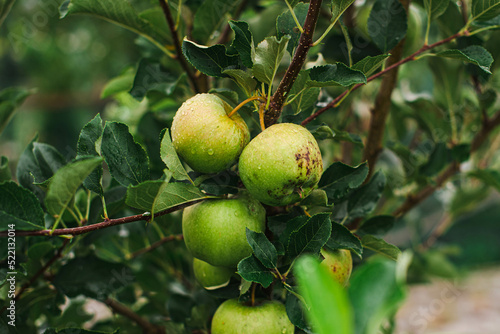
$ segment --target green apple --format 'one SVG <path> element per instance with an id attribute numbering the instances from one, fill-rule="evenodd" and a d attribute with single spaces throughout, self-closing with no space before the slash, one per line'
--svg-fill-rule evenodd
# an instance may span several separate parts
<path id="1" fill-rule="evenodd" d="M 233 110 L 228 104 L 215 95 L 209 94 L 198 94 L 183 103 L 176 113 L 171 127 L 172 141 L 175 150 L 181 157 L 193 170 L 203 173 L 217 173 L 233 165 L 238 158 L 244 147 L 248 144 L 250 137 L 249 129 L 243 119 L 236 113 L 228 118 L 228 114 Z"/>
<path id="2" fill-rule="evenodd" d="M 342 286 L 346 286 L 349 280 L 352 271 L 353 265 L 351 253 L 349 250 L 343 249 L 336 250 L 332 251 L 325 248 L 321 249 L 321 253 L 324 259 L 321 263 L 321 265 L 327 268 L 333 279 L 340 283 Z"/>
<path id="3" fill-rule="evenodd" d="M 211 331 L 212 334 L 294 334 L 294 326 L 290 321 L 287 315 L 285 307 L 283 304 L 277 301 L 263 301 L 254 306 L 247 305 L 239 303 L 237 299 L 229 299 L 220 305 L 216 311 L 212 320 Z"/>
<path id="4" fill-rule="evenodd" d="M 317 143 L 312 134 L 302 126 L 290 123 L 283 123 L 270 126 L 253 139 L 244 149 L 239 159 L 239 172 L 242 182 L 250 193 L 261 202 L 273 206 L 283 206 L 297 202 L 306 197 L 316 186 L 320 179 L 323 169 L 321 153 Z"/>
<path id="5" fill-rule="evenodd" d="M 182 221 L 182 227 L 185 244 L 193 256 L 214 266 L 219 266 L 235 268 L 240 260 L 251 255 L 252 251 L 246 239 L 246 228 L 256 232 L 265 232 L 265 210 L 258 201 L 248 196 L 241 195 L 236 198 L 207 200 L 184 209 Z"/>
<path id="6" fill-rule="evenodd" d="M 224 287 L 228 285 L 231 277 L 235 271 L 229 268 L 225 267 L 212 266 L 212 265 L 206 262 L 196 258 L 193 258 L 193 269 L 195 277 L 200 284 L 207 290 L 212 290 Z"/>

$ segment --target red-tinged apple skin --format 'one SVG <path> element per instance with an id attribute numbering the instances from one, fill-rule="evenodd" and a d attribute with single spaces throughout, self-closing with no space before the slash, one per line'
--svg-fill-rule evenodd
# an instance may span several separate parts
<path id="1" fill-rule="evenodd" d="M 248 143 L 250 139 L 250 132 L 244 120 L 236 113 L 229 118 L 228 115 L 232 109 L 228 104 L 215 95 L 209 94 L 197 94 L 183 103 L 174 117 L 171 129 L 173 147 L 179 155 L 193 170 L 203 173 L 217 173 L 230 167 L 236 162 L 243 149 Z"/>
<path id="2" fill-rule="evenodd" d="M 193 269 L 195 277 L 201 286 L 208 290 L 212 290 L 220 288 L 227 286 L 229 282 L 232 275 L 234 274 L 235 270 L 225 267 L 212 266 L 212 265 L 206 262 L 196 258 L 193 258 Z"/>
<path id="3" fill-rule="evenodd" d="M 321 253 L 324 259 L 321 263 L 321 265 L 326 267 L 331 275 L 333 279 L 340 283 L 342 286 L 346 286 L 349 280 L 352 271 L 353 265 L 351 252 L 349 250 L 343 249 L 333 251 L 322 248 Z"/>
<path id="4" fill-rule="evenodd" d="M 263 301 L 254 306 L 251 306 L 240 303 L 235 299 L 229 299 L 220 305 L 213 317 L 211 329 L 212 334 L 294 334 L 294 327 L 287 316 L 285 306 L 281 303 L 277 301 Z"/>
<path id="5" fill-rule="evenodd" d="M 251 255 L 253 251 L 246 240 L 246 228 L 256 232 L 265 232 L 265 210 L 259 202 L 247 195 L 240 195 L 236 198 L 207 200 L 184 209 L 182 221 L 182 227 L 185 244 L 193 256 L 214 266 L 235 268 L 240 260 Z"/>
<path id="6" fill-rule="evenodd" d="M 312 134 L 302 126 L 290 123 L 282 123 L 270 126 L 250 141 L 241 154 L 238 167 L 241 180 L 251 195 L 263 203 L 272 206 L 283 206 L 295 203 L 308 196 L 317 185 L 323 172 L 323 164 L 320 150 L 316 141 Z"/>

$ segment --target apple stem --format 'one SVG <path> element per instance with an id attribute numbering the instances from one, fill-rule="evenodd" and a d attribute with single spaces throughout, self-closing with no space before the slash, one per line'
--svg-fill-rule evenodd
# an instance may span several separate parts
<path id="1" fill-rule="evenodd" d="M 264 131 L 266 127 L 265 126 L 264 114 L 265 110 L 265 105 L 266 104 L 262 103 L 259 108 L 259 118 L 260 122 L 261 130 Z"/>
<path id="2" fill-rule="evenodd" d="M 230 118 L 242 107 L 246 104 L 252 101 L 257 100 L 262 101 L 260 102 L 265 102 L 265 100 L 260 96 L 254 96 L 247 99 L 242 102 L 231 111 L 228 115 Z"/>

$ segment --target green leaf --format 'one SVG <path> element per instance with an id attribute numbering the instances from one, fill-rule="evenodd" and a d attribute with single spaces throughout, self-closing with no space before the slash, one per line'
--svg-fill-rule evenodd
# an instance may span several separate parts
<path id="1" fill-rule="evenodd" d="M 11 8 L 15 0 L 0 0 L 0 27 L 10 11 Z"/>
<path id="2" fill-rule="evenodd" d="M 390 215 L 381 215 L 372 217 L 364 222 L 358 230 L 357 233 L 362 233 L 374 235 L 383 235 L 387 233 L 394 225 L 395 221 L 395 217 Z"/>
<path id="3" fill-rule="evenodd" d="M 134 141 L 133 137 L 128 130 L 128 126 L 122 123 L 114 122 L 106 122 L 102 137 L 101 152 L 106 161 L 112 176 L 123 186 L 136 185 L 149 179 L 149 160 L 146 152 L 142 146 Z"/>
<path id="4" fill-rule="evenodd" d="M 369 249 L 386 256 L 391 259 L 396 261 L 401 253 L 398 247 L 388 243 L 382 239 L 371 235 L 366 235 L 362 237 L 361 242 L 365 248 Z"/>
<path id="5" fill-rule="evenodd" d="M 318 100 L 318 97 L 320 93 L 320 88 L 316 87 L 307 88 L 306 85 L 309 78 L 308 71 L 302 70 L 299 74 L 292 87 L 289 94 L 287 96 L 287 100 L 291 105 L 294 110 L 294 116 L 305 110 L 315 105 Z"/>
<path id="6" fill-rule="evenodd" d="M 96 146 L 102 135 L 103 131 L 102 120 L 99 113 L 94 118 L 83 127 L 80 133 L 77 147 L 78 157 L 87 156 L 99 156 L 99 152 L 97 151 Z M 83 182 L 84 187 L 96 193 L 100 196 L 103 196 L 103 189 L 101 184 L 101 180 L 103 171 L 102 164 L 90 173 L 90 174 Z"/>
<path id="7" fill-rule="evenodd" d="M 383 258 L 375 258 L 355 270 L 350 280 L 350 285 L 348 291 L 352 307 L 355 311 L 355 334 L 376 334 L 383 321 L 392 316 L 405 298 L 406 292 L 403 285 L 396 278 L 397 270 L 397 266 L 396 262 Z"/>
<path id="8" fill-rule="evenodd" d="M 251 68 L 253 65 L 253 56 L 255 52 L 253 38 L 252 34 L 247 23 L 243 21 L 229 21 L 229 24 L 235 35 L 234 39 L 231 45 L 233 47 L 237 50 L 240 57 L 244 66 Z"/>
<path id="9" fill-rule="evenodd" d="M 492 56 L 486 49 L 481 46 L 477 45 L 472 45 L 462 50 L 452 49 L 443 51 L 436 54 L 438 56 L 447 58 L 458 59 L 470 63 L 474 64 L 478 66 L 487 73 L 491 74 L 490 67 L 494 60 Z"/>
<path id="10" fill-rule="evenodd" d="M 204 194 L 197 188 L 191 184 L 178 182 L 169 183 L 161 180 L 156 181 L 146 181 L 138 185 L 128 187 L 127 192 L 126 204 L 132 207 L 149 212 L 153 215 L 156 213 L 180 204 L 191 202 L 206 198 L 212 198 Z"/>
<path id="11" fill-rule="evenodd" d="M 335 135 L 333 139 L 339 141 L 343 141 L 350 142 L 361 147 L 364 147 L 363 142 L 359 135 L 347 132 L 347 131 L 340 130 L 333 128 L 332 129 Z"/>
<path id="12" fill-rule="evenodd" d="M 136 278 L 126 266 L 101 260 L 94 256 L 87 256 L 85 257 L 78 257 L 70 261 L 61 267 L 57 273 L 53 281 L 54 286 L 62 293 L 68 297 L 73 298 L 82 295 L 99 300 L 104 300 L 115 291 L 128 285 L 134 283 Z"/>
<path id="13" fill-rule="evenodd" d="M 28 190 L 21 187 L 11 180 L 0 184 L 0 207 L 0 231 L 8 230 L 10 224 L 15 224 L 15 230 L 23 230 L 42 229 L 45 227 L 44 218 L 44 214 L 38 200 L 34 194 Z"/>
<path id="14" fill-rule="evenodd" d="M 264 233 L 260 233 L 252 231 L 246 227 L 246 236 L 247 240 L 253 251 L 256 258 L 267 268 L 271 269 L 276 268 L 277 264 L 277 253 L 276 249 L 272 243 L 268 240 Z"/>
<path id="15" fill-rule="evenodd" d="M 43 178 L 40 168 L 36 159 L 33 153 L 34 144 L 36 141 L 38 136 L 35 137 L 28 145 L 20 157 L 18 163 L 16 170 L 16 177 L 20 185 L 30 190 L 41 200 L 44 196 L 44 192 L 40 188 L 33 184 L 35 179 L 42 180 Z"/>
<path id="16" fill-rule="evenodd" d="M 489 169 L 480 169 L 482 170 L 477 170 L 467 173 L 468 176 L 476 178 L 482 181 L 485 185 L 494 187 L 499 193 L 500 191 L 500 174 L 497 170 Z"/>
<path id="17" fill-rule="evenodd" d="M 363 252 L 363 248 L 360 239 L 354 235 L 344 226 L 333 221 L 332 227 L 332 231 L 331 236 L 325 246 L 332 250 L 343 249 L 348 249 L 352 251 L 361 257 Z"/>
<path id="18" fill-rule="evenodd" d="M 231 56 L 226 54 L 226 49 L 224 45 L 214 45 L 209 47 L 197 44 L 184 38 L 182 46 L 183 53 L 188 61 L 199 71 L 207 75 L 217 77 L 226 77 L 227 75 L 223 73 L 225 69 L 236 68 L 238 65 L 238 56 Z"/>
<path id="19" fill-rule="evenodd" d="M 38 165 L 41 174 L 41 178 L 35 177 L 35 181 L 39 183 L 43 182 L 47 180 L 53 176 L 60 168 L 66 164 L 66 160 L 56 148 L 48 144 L 33 142 L 33 153 Z"/>
<path id="20" fill-rule="evenodd" d="M 261 284 L 265 288 L 269 287 L 273 280 L 273 276 L 271 272 L 252 254 L 252 255 L 244 259 L 239 262 L 237 267 L 239 275 L 245 280 Z"/>
<path id="21" fill-rule="evenodd" d="M 186 180 L 192 181 L 184 167 L 181 162 L 173 146 L 170 136 L 169 130 L 166 129 L 162 138 L 161 143 L 160 153 L 162 161 L 164 162 L 168 170 L 172 173 L 172 177 L 177 180 L 181 181 Z"/>
<path id="22" fill-rule="evenodd" d="M 306 307 L 300 299 L 293 293 L 287 294 L 285 305 L 287 314 L 291 322 L 297 327 L 303 330 L 307 333 L 312 333 L 312 329 L 310 325 L 306 320 L 306 315 L 305 313 Z"/>
<path id="23" fill-rule="evenodd" d="M 87 0 L 65 0 L 60 7 L 60 15 L 62 19 L 69 15 L 80 14 L 86 14 L 95 16 L 130 30 L 144 37 L 154 44 L 163 51 L 167 51 L 163 45 L 167 43 L 169 39 L 163 39 L 164 32 L 158 32 L 156 28 L 148 22 L 140 18 L 137 12 L 127 0 L 103 0 L 99 1 Z"/>
<path id="24" fill-rule="evenodd" d="M 283 216 L 285 224 L 283 229 L 281 233 L 275 230 L 272 232 L 278 235 L 279 233 L 280 242 L 285 246 L 289 245 L 290 235 L 293 233 L 298 231 L 306 224 L 309 219 L 306 215 L 302 215 L 289 219 L 287 215 Z M 270 228 L 272 228 L 272 224 L 270 224 Z M 270 218 L 270 222 L 272 221 Z"/>
<path id="25" fill-rule="evenodd" d="M 194 39 L 205 44 L 210 39 L 214 31 L 220 27 L 224 23 L 226 23 L 226 16 L 225 14 L 232 10 L 238 2 L 233 0 L 203 0 L 194 17 L 193 28 L 192 36 L 193 34 Z"/>
<path id="26" fill-rule="evenodd" d="M 120 330 L 119 329 L 109 332 L 111 331 L 98 331 L 88 330 L 81 328 L 67 328 L 61 329 L 47 328 L 43 334 L 119 334 Z M 81 313 L 78 313 L 79 316 L 81 316 Z"/>
<path id="27" fill-rule="evenodd" d="M 444 14 L 449 4 L 449 0 L 424 0 L 424 7 L 427 14 L 428 21 L 429 20 L 433 20 Z"/>
<path id="28" fill-rule="evenodd" d="M 222 72 L 222 73 L 232 78 L 245 93 L 249 98 L 253 93 L 257 84 L 257 82 L 250 73 L 239 69 L 229 69 Z"/>
<path id="29" fill-rule="evenodd" d="M 254 76 L 260 81 L 271 86 L 284 54 L 287 45 L 290 38 L 289 36 L 284 36 L 278 41 L 274 35 L 270 37 L 266 37 L 263 41 L 259 43 L 255 50 L 253 71 Z"/>
<path id="30" fill-rule="evenodd" d="M 376 0 L 370 13 L 368 20 L 367 26 L 370 37 L 377 47 L 384 53 L 385 53 L 392 49 L 405 37 L 407 29 L 407 15 L 405 10 L 399 0 Z"/>
<path id="31" fill-rule="evenodd" d="M 352 5 L 352 4 L 356 0 L 331 0 L 332 19 L 331 20 L 332 22 L 336 22 L 348 7 Z"/>
<path id="32" fill-rule="evenodd" d="M 309 75 L 310 79 L 307 83 L 309 87 L 314 87 L 341 86 L 346 87 L 356 84 L 362 84 L 367 82 L 365 75 L 360 71 L 349 68 L 345 64 L 338 62 L 339 63 L 313 67 L 313 68 L 309 70 Z"/>
<path id="33" fill-rule="evenodd" d="M 307 221 L 307 222 L 298 229 L 290 233 L 289 241 L 286 248 L 288 257 L 292 259 L 305 253 L 317 254 L 329 239 L 332 231 L 332 223 L 329 216 L 329 213 L 323 213 L 312 216 Z"/>
<path id="34" fill-rule="evenodd" d="M 292 15 L 290 11 L 286 11 L 286 12 L 278 16 L 276 23 L 277 38 L 280 39 L 286 35 L 290 36 L 290 40 L 287 46 L 287 50 L 291 56 L 293 54 L 295 49 L 298 45 L 301 34 Z M 308 12 L 309 4 L 305 3 L 298 3 L 293 9 L 296 17 L 299 23 L 303 26 Z"/>
<path id="35" fill-rule="evenodd" d="M 90 159 L 81 160 L 71 163 L 59 169 L 51 179 L 48 188 L 47 194 L 45 198 L 45 203 L 47 210 L 51 215 L 61 217 L 64 212 L 71 201 L 78 188 L 89 174 L 98 166 L 102 163 L 102 158 L 99 157 L 89 158 Z"/>
<path id="36" fill-rule="evenodd" d="M 307 309 L 306 315 L 311 323 L 315 333 L 322 334 L 353 334 L 353 318 L 351 306 L 348 299 L 347 293 L 339 283 L 332 279 L 331 275 L 326 267 L 320 265 L 319 261 L 311 256 L 304 256 L 297 261 L 294 267 L 294 272 L 299 284 L 298 288 L 306 303 Z"/>
<path id="37" fill-rule="evenodd" d="M 325 207 L 332 206 L 328 204 L 328 197 L 325 191 L 323 190 L 318 189 L 314 189 L 307 197 L 300 202 L 300 206 L 310 207 L 314 207 L 321 206 Z"/>
<path id="38" fill-rule="evenodd" d="M 28 90 L 22 88 L 14 87 L 10 87 L 0 91 L 0 135 L 7 125 L 14 114 L 16 110 L 32 92 Z M 3 19 L 12 5 L 13 1 L 9 3 L 7 2 L 0 3 L 0 26 Z"/>
<path id="39" fill-rule="evenodd" d="M 472 16 L 472 21 L 487 21 L 496 17 L 500 15 L 500 0 L 472 0 L 471 10 Z"/>
<path id="40" fill-rule="evenodd" d="M 367 77 L 368 77 L 378 69 L 390 55 L 391 54 L 381 54 L 383 55 L 371 56 L 367 56 L 352 66 L 352 69 L 360 71 Z"/>
<path id="41" fill-rule="evenodd" d="M 357 189 L 349 196 L 347 208 L 348 212 L 350 218 L 362 217 L 368 214 L 374 210 L 378 201 L 380 198 L 385 187 L 386 182 L 386 178 L 384 174 L 379 171 L 373 175 L 371 179 L 368 183 Z"/>
<path id="42" fill-rule="evenodd" d="M 135 76 L 135 71 L 131 68 L 122 74 L 114 78 L 107 82 L 101 93 L 101 99 L 104 99 L 113 95 L 124 92 L 128 92 L 132 88 Z"/>
<path id="43" fill-rule="evenodd" d="M 346 196 L 351 190 L 361 186 L 368 174 L 368 167 L 366 162 L 354 167 L 349 166 L 339 162 L 335 162 L 324 171 L 319 182 L 318 187 L 326 192 L 329 199 L 333 202 Z"/>
<path id="44" fill-rule="evenodd" d="M 429 157 L 427 162 L 420 167 L 420 172 L 424 175 L 429 177 L 434 175 L 441 171 L 451 160 L 451 152 L 448 148 L 446 143 L 442 142 L 438 142 L 435 146 Z"/>
<path id="45" fill-rule="evenodd" d="M 185 74 L 179 75 L 174 75 L 164 70 L 158 62 L 144 57 L 140 62 L 134 79 L 132 88 L 130 89 L 130 93 L 136 100 L 140 101 L 146 96 L 148 92 L 153 91 L 160 92 L 166 96 L 170 96 L 178 85 L 180 81 L 185 78 Z"/>
<path id="46" fill-rule="evenodd" d="M 11 170 L 10 170 L 8 158 L 4 156 L 1 156 L 0 161 L 0 183 L 11 180 Z"/>

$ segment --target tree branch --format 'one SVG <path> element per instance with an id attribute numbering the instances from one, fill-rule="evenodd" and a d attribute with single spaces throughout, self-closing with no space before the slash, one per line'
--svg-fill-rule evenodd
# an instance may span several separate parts
<path id="1" fill-rule="evenodd" d="M 420 49 L 415 52 L 409 56 L 387 67 L 383 70 L 371 76 L 367 79 L 367 83 L 372 81 L 387 73 L 396 68 L 408 62 L 415 60 L 416 57 L 421 54 L 432 49 L 452 41 L 459 37 L 468 35 L 468 31 L 461 31 L 449 37 L 430 45 L 425 45 Z M 334 108 L 338 106 L 339 102 L 341 102 L 345 95 L 363 86 L 365 84 L 356 84 L 349 90 L 344 91 L 326 106 L 320 109 L 304 120 L 300 125 L 305 125 L 307 124 L 329 109 Z"/>
<path id="2" fill-rule="evenodd" d="M 437 189 L 443 185 L 450 177 L 460 170 L 460 166 L 458 162 L 454 162 L 444 170 L 436 179 L 435 184 L 427 186 L 416 193 L 409 195 L 403 204 L 392 213 L 395 217 L 400 217 L 405 214 L 428 197 Z M 500 126 L 500 109 L 493 117 L 486 122 L 484 122 L 481 129 L 473 139 L 470 150 L 471 154 L 478 150 L 483 143 L 485 142 L 489 135 L 496 127 Z"/>
<path id="3" fill-rule="evenodd" d="M 78 235 L 109 227 L 133 222 L 140 221 L 146 221 L 150 220 L 150 215 L 139 214 L 137 215 L 114 219 L 110 219 L 96 224 L 71 228 L 67 228 L 57 229 L 52 232 L 52 230 L 48 229 L 43 230 L 27 231 L 16 230 L 16 236 L 48 236 L 71 235 Z M 199 199 L 191 202 L 184 203 L 154 214 L 154 218 L 161 216 L 180 210 L 200 202 L 205 199 Z M 7 237 L 7 231 L 0 232 L 0 237 Z"/>
<path id="4" fill-rule="evenodd" d="M 137 314 L 129 308 L 115 300 L 110 298 L 105 299 L 105 304 L 112 309 L 113 312 L 124 316 L 128 318 L 136 323 L 143 329 L 143 333 L 148 334 L 165 334 L 166 332 L 164 327 L 158 326 L 151 323 Z"/>
<path id="5" fill-rule="evenodd" d="M 278 87 L 272 97 L 270 104 L 269 109 L 265 114 L 265 122 L 266 128 L 276 122 L 280 116 L 286 97 L 297 77 L 306 60 L 308 52 L 312 44 L 313 35 L 321 8 L 322 0 L 311 0 L 305 22 L 303 27 L 304 31 L 301 35 L 299 42 L 291 62 L 287 70 Z"/>
<path id="6" fill-rule="evenodd" d="M 172 37 L 174 46 L 177 54 L 176 58 L 187 75 L 191 84 L 193 90 L 197 93 L 201 92 L 197 79 L 192 72 L 190 67 L 187 62 L 183 54 L 180 40 L 170 8 L 166 0 L 159 0 L 160 5 L 163 11 L 169 28 L 171 32 Z"/>
<path id="7" fill-rule="evenodd" d="M 165 243 L 170 241 L 179 240 L 177 241 L 183 240 L 183 236 L 184 235 L 181 234 L 177 235 L 173 235 L 165 237 L 147 247 L 130 254 L 126 257 L 129 259 L 133 259 L 143 254 L 153 250 L 159 247 Z"/>

